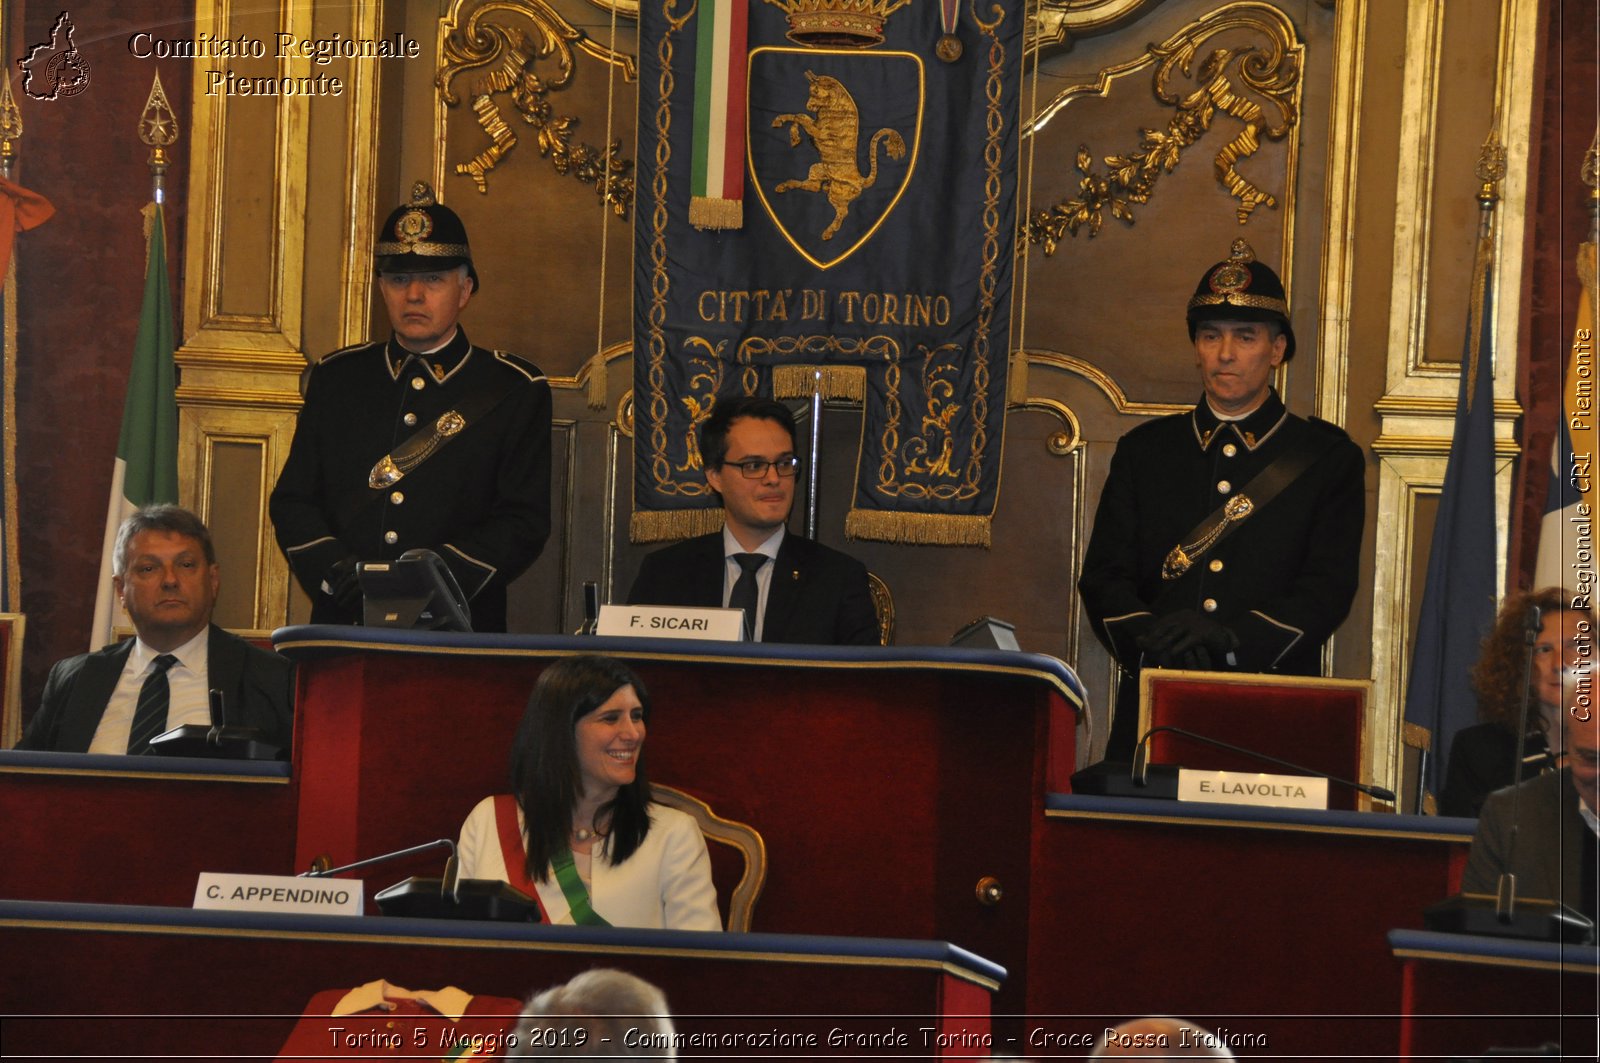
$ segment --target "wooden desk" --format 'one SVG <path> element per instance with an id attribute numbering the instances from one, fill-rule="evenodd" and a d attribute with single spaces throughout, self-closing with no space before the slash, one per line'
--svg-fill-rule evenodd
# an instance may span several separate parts
<path id="1" fill-rule="evenodd" d="M 769 875 L 752 924 L 755 930 L 946 939 L 1020 971 L 1026 951 L 1029 837 L 1050 784 L 1065 785 L 1073 769 L 1079 690 L 1072 672 L 1055 659 L 1028 654 L 942 648 L 818 647 L 623 639 L 423 634 L 314 626 L 277 631 L 274 644 L 300 665 L 294 771 L 299 788 L 295 867 L 327 853 L 337 864 L 456 833 L 481 796 L 507 790 L 510 743 L 535 679 L 551 661 L 578 652 L 611 654 L 635 667 L 651 694 L 648 774 L 708 801 L 719 814 L 751 824 L 765 836 Z M 1007 896 L 997 907 L 980 904 L 975 887 L 986 876 L 1000 881 Z M 1015 980 L 1007 988 L 1001 1010 L 1021 1008 Z"/>
<path id="2" fill-rule="evenodd" d="M 295 797 L 286 762 L 258 763 L 4 750 L 0 758 L 0 897 L 143 904 L 186 905 L 192 901 L 197 876 L 201 870 L 286 874 L 292 865 Z"/>
<path id="3" fill-rule="evenodd" d="M 475 994 L 522 998 L 597 965 L 621 967 L 664 988 L 680 1033 L 719 1040 L 774 1031 L 818 1039 L 814 1048 L 685 1047 L 679 1054 L 739 1058 L 815 1055 L 987 1056 L 990 994 L 1006 976 L 1003 968 L 943 942 L 762 934 L 724 934 L 342 917 L 278 916 L 152 908 L 0 901 L 0 953 L 22 961 L 0 965 L 0 1009 L 10 1014 L 3 1030 L 6 1054 L 208 1057 L 276 1054 L 314 993 L 383 979 L 415 990 L 453 985 Z M 873 1036 L 869 1049 L 846 1047 L 843 1037 Z"/>
<path id="4" fill-rule="evenodd" d="M 1402 970 L 1400 1058 L 1405 1059 L 1479 1055 L 1491 1047 L 1534 1048 L 1545 1043 L 1560 1043 L 1566 1058 L 1596 1058 L 1596 1030 L 1600 1020 L 1600 948 L 1397 929 L 1387 937 Z"/>
<path id="5" fill-rule="evenodd" d="M 1392 960 L 1385 934 L 1392 926 L 1421 926 L 1422 909 L 1450 893 L 1452 864 L 1470 841 L 1473 821 L 1341 811 L 1250 810 L 1227 806 L 1052 794 L 1035 845 L 1025 1011 L 1032 1015 L 1075 1013 L 1113 1018 L 1142 1014 L 1177 1015 L 1266 1040 L 1235 1042 L 1235 1054 L 1291 1053 L 1389 1056 L 1398 1042 L 1399 967 Z"/>

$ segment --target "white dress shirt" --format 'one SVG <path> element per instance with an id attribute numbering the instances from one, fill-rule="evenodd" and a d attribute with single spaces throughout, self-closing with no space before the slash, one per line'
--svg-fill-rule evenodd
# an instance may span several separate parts
<path id="1" fill-rule="evenodd" d="M 766 555 L 770 560 L 759 569 L 756 575 L 758 595 L 754 629 L 750 637 L 752 641 L 761 641 L 770 585 L 780 546 L 786 529 L 781 527 L 762 543 L 753 550 L 746 550 L 725 525 L 723 529 L 725 564 L 725 574 L 722 601 L 724 607 L 729 607 L 733 590 L 743 570 L 734 555 L 745 553 L 758 553 Z"/>
<path id="2" fill-rule="evenodd" d="M 185 724 L 210 725 L 208 673 L 208 650 L 210 629 L 208 624 L 193 638 L 171 652 L 178 660 L 168 671 L 170 698 L 166 724 L 157 734 Z M 161 653 L 136 638 L 116 687 L 108 703 L 88 750 L 92 754 L 125 754 L 140 691 Z"/>

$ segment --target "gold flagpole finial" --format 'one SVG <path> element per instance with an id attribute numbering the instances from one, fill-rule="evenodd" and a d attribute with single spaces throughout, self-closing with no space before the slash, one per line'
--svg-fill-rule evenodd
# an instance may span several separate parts
<path id="1" fill-rule="evenodd" d="M 141 141 L 152 149 L 148 163 L 152 176 L 153 197 L 158 204 L 164 200 L 164 177 L 170 161 L 165 149 L 179 138 L 176 116 L 166 96 L 157 71 L 139 122 L 139 134 Z"/>
<path id="2" fill-rule="evenodd" d="M 1499 185 L 1507 174 L 1506 152 L 1498 140 L 1498 126 L 1491 128 L 1482 148 L 1474 171 L 1481 183 L 1477 198 L 1481 211 L 1491 211 L 1500 198 Z"/>
<path id="3" fill-rule="evenodd" d="M 7 180 L 11 180 L 14 160 L 19 146 L 17 142 L 23 134 L 22 117 L 11 90 L 9 79 L 0 79 L 0 176 Z"/>

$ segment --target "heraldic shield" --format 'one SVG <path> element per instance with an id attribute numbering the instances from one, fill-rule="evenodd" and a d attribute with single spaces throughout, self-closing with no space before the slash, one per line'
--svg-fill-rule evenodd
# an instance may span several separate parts
<path id="1" fill-rule="evenodd" d="M 767 215 L 791 247 L 818 269 L 827 269 L 842 262 L 874 238 L 904 197 L 914 174 L 920 146 L 925 97 L 924 73 L 921 58 L 911 53 L 761 47 L 749 53 L 746 140 L 751 181 Z"/>

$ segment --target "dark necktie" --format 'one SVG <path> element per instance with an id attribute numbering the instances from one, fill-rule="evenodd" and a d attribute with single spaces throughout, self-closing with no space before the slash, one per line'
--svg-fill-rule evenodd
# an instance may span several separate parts
<path id="1" fill-rule="evenodd" d="M 729 602 L 730 607 L 740 608 L 744 610 L 746 621 L 746 631 L 751 641 L 755 638 L 759 592 L 757 573 L 769 559 L 767 555 L 759 553 L 741 553 L 732 555 L 741 568 L 741 573 L 733 588 Z"/>
<path id="2" fill-rule="evenodd" d="M 127 754 L 134 755 L 148 753 L 150 739 L 164 731 L 170 702 L 170 687 L 167 672 L 178 660 L 173 654 L 162 654 L 155 658 L 154 666 L 141 687 L 129 736 Z"/>

